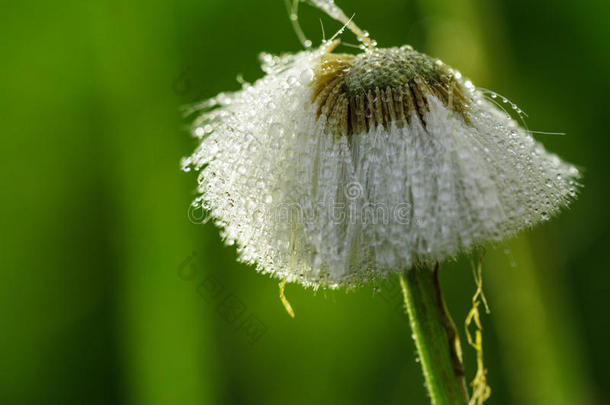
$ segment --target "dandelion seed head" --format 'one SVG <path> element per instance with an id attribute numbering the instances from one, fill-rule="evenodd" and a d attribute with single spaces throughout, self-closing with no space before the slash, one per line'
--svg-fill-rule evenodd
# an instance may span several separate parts
<path id="1" fill-rule="evenodd" d="M 317 48 L 280 56 L 261 54 L 264 77 L 234 93 L 224 93 L 201 104 L 192 131 L 200 142 L 193 154 L 182 161 L 183 170 L 199 171 L 197 204 L 207 208 L 228 245 L 236 245 L 240 260 L 278 278 L 315 287 L 355 286 L 421 264 L 444 260 L 488 241 L 498 241 L 552 217 L 575 197 L 578 186 L 579 170 L 548 151 L 460 73 L 445 64 L 408 46 L 385 49 L 370 46 L 357 55 L 334 53 L 338 41 L 327 41 Z"/>

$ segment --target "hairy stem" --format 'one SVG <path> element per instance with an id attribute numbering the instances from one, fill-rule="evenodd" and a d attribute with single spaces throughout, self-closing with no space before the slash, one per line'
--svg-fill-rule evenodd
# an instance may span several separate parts
<path id="1" fill-rule="evenodd" d="M 468 404 L 468 396 L 461 357 L 461 352 L 459 336 L 448 312 L 442 296 L 438 279 L 438 262 L 434 268 L 424 267 L 410 269 L 400 276 L 400 282 L 417 349 L 422 367 L 427 388 L 433 405 L 458 405 Z"/>

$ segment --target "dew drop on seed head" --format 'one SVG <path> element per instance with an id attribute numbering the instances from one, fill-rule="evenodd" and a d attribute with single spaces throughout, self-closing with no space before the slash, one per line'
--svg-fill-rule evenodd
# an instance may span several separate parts
<path id="1" fill-rule="evenodd" d="M 275 139 L 280 136 L 284 134 L 284 128 L 280 123 L 276 122 L 270 126 L 269 132 L 271 136 Z"/>
<path id="2" fill-rule="evenodd" d="M 303 71 L 299 78 L 301 83 L 303 84 L 307 84 L 311 82 L 312 79 L 313 81 L 314 76 L 314 72 L 312 69 L 308 68 L 304 70 Z"/>
<path id="3" fill-rule="evenodd" d="M 292 87 L 297 83 L 297 79 L 293 76 L 289 76 L 286 81 L 286 84 L 291 87 Z"/>

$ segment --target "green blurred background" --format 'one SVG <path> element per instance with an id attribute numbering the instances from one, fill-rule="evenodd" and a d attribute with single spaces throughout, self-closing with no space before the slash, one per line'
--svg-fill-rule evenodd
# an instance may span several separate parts
<path id="1" fill-rule="evenodd" d="M 291 284 L 285 290 L 297 314 L 290 319 L 279 302 L 277 282 L 237 262 L 234 247 L 224 247 L 213 224 L 195 225 L 197 213 L 187 211 L 194 194 L 195 176 L 179 172 L 179 159 L 195 147 L 178 108 L 222 91 L 239 89 L 238 73 L 250 82 L 262 76 L 256 56 L 261 52 L 293 52 L 300 49 L 281 0 L 61 1 L 0 2 L 0 105 L 2 196 L 0 255 L 0 404 L 427 404 L 427 400 L 408 325 L 401 311 L 395 282 L 353 291 L 310 291 Z M 342 0 L 338 4 L 384 47 L 408 43 L 453 65 L 478 85 L 504 94 L 528 113 L 527 125 L 534 130 L 567 132 L 568 136 L 536 135 L 548 148 L 585 169 L 584 190 L 571 210 L 517 239 L 487 248 L 483 282 L 493 313 L 483 316 L 486 364 L 493 393 L 488 404 L 610 404 L 609 223 L 610 3 L 599 0 L 430 0 L 388 1 Z M 442 283 L 454 318 L 461 330 L 475 287 L 467 257 L 442 266 Z M 317 44 L 321 38 L 320 18 L 329 37 L 340 25 L 303 4 L 301 18 L 306 34 Z M 474 351 L 464 346 L 468 379 L 474 376 Z M 344 40 L 355 44 L 354 36 L 345 33 Z"/>

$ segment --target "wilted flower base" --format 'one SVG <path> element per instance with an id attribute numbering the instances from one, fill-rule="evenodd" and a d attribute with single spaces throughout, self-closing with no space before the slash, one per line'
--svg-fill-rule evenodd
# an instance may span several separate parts
<path id="1" fill-rule="evenodd" d="M 324 43 L 320 48 L 280 57 L 262 55 L 265 77 L 235 93 L 221 95 L 201 105 L 202 115 L 196 120 L 193 131 L 201 141 L 193 155 L 183 160 L 184 168 L 199 170 L 199 198 L 195 201 L 210 211 L 228 244 L 236 243 L 241 260 L 277 277 L 309 286 L 355 285 L 423 264 L 446 259 L 488 240 L 496 241 L 552 216 L 575 196 L 578 171 L 545 149 L 454 70 L 407 47 L 398 57 L 416 60 L 410 75 L 383 62 L 383 81 L 374 63 L 367 63 L 367 54 L 380 59 L 369 50 L 360 55 L 344 57 L 338 62 L 331 52 L 336 43 Z M 356 92 L 346 84 L 348 79 L 364 83 Z M 332 69 L 334 76 L 320 79 Z M 325 97 L 319 93 L 330 85 Z"/>

